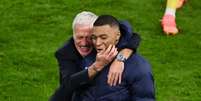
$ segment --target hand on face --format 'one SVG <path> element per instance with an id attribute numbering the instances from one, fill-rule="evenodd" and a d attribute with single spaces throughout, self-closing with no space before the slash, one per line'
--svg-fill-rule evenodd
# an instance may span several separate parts
<path id="1" fill-rule="evenodd" d="M 96 69 L 100 71 L 105 67 L 105 65 L 109 64 L 111 61 L 112 63 L 112 61 L 116 56 L 118 54 L 117 47 L 116 49 L 114 45 L 109 45 L 109 47 L 105 50 L 103 50 L 98 53 L 97 52 L 96 61 Z"/>

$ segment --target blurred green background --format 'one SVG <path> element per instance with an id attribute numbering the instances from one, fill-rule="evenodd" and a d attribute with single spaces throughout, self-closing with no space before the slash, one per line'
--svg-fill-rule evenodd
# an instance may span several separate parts
<path id="1" fill-rule="evenodd" d="M 55 90 L 58 86 L 59 82 L 58 77 L 58 68 L 56 60 L 54 56 L 54 52 L 67 41 L 72 34 L 71 24 L 74 16 L 78 13 L 84 10 L 91 11 L 98 15 L 103 14 L 110 14 L 120 19 L 129 21 L 133 27 L 134 31 L 139 33 L 143 39 L 139 49 L 140 54 L 141 54 L 149 60 L 152 65 L 156 86 L 156 96 L 158 101 L 201 101 L 201 29 L 201 9 L 200 0 L 188 0 L 187 4 L 181 9 L 178 10 L 177 14 L 177 24 L 182 32 L 175 36 L 166 36 L 162 31 L 160 25 L 160 20 L 164 12 L 166 1 L 164 0 L 0 0 L 0 101 L 47 101 L 49 97 Z"/>

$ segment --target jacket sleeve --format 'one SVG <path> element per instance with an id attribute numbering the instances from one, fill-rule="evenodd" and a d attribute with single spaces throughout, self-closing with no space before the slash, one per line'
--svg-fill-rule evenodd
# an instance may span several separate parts
<path id="1" fill-rule="evenodd" d="M 59 88 L 58 88 L 50 99 L 50 101 L 71 101 L 72 95 L 75 90 L 81 86 L 85 84 L 89 81 L 88 72 L 87 70 L 77 70 L 76 66 L 78 66 L 74 60 L 68 60 L 65 55 L 62 54 L 58 52 L 55 53 L 57 54 L 55 54 L 59 64 L 60 78 L 60 84 Z"/>
<path id="2" fill-rule="evenodd" d="M 132 29 L 130 24 L 126 21 L 120 21 L 120 29 L 122 36 L 119 43 L 118 43 L 117 47 L 121 49 L 127 48 L 133 50 L 134 52 L 134 54 L 139 46 L 141 39 L 139 34 L 135 33 L 132 32 Z"/>
<path id="3" fill-rule="evenodd" d="M 79 69 L 79 64 L 75 61 L 77 60 L 72 60 L 65 57 L 68 57 L 57 52 L 56 55 L 57 61 L 58 59 L 59 67 L 61 84 L 69 84 L 69 82 L 72 88 L 76 88 L 83 84 L 85 84 L 89 79 L 88 75 L 88 71 L 87 70 L 83 70 Z"/>
<path id="4" fill-rule="evenodd" d="M 154 81 L 153 76 L 150 69 L 150 65 L 147 63 L 142 63 L 142 64 L 140 63 L 137 68 L 137 69 L 135 73 L 136 74 L 133 80 L 132 80 L 130 91 L 132 95 L 132 101 L 155 101 Z"/>
<path id="5" fill-rule="evenodd" d="M 139 34 L 135 33 L 133 33 L 131 37 L 128 41 L 126 45 L 125 43 L 125 48 L 128 48 L 133 50 L 135 54 L 135 52 L 136 52 L 138 47 L 139 47 L 141 39 Z"/>

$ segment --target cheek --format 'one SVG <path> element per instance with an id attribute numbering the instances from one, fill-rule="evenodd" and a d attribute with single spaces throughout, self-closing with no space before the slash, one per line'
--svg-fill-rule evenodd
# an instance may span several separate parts
<path id="1" fill-rule="evenodd" d="M 111 42 L 108 40 L 103 42 L 105 43 L 104 44 L 105 48 L 109 47 L 110 44 L 111 46 Z"/>
<path id="2" fill-rule="evenodd" d="M 112 44 L 113 45 L 115 45 L 115 39 L 114 38 L 112 39 L 108 39 L 106 42 L 106 43 L 108 46 Z"/>
<path id="3" fill-rule="evenodd" d="M 74 40 L 74 42 L 77 46 L 78 44 L 79 46 L 80 40 Z"/>
<path id="4" fill-rule="evenodd" d="M 93 42 L 94 41 L 90 39 L 92 38 L 88 38 L 87 41 L 88 43 L 92 44 Z"/>
<path id="5" fill-rule="evenodd" d="M 118 40 L 118 38 L 113 38 L 112 42 L 111 43 L 115 45 L 117 44 Z"/>

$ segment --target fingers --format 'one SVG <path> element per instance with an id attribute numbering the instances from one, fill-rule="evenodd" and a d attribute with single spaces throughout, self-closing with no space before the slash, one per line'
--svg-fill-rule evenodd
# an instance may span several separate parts
<path id="1" fill-rule="evenodd" d="M 107 49 L 105 50 L 100 51 L 98 54 L 107 54 L 105 55 L 109 54 L 110 50 L 112 49 L 113 45 L 109 45 Z"/>
<path id="2" fill-rule="evenodd" d="M 121 73 L 112 73 L 108 75 L 108 79 L 107 83 L 111 86 L 116 86 L 116 85 L 121 83 Z"/>
<path id="3" fill-rule="evenodd" d="M 116 46 L 112 45 L 111 49 L 108 53 L 108 56 L 111 56 L 115 51 L 115 47 Z"/>
<path id="4" fill-rule="evenodd" d="M 121 65 L 122 69 L 121 67 L 121 72 L 119 74 L 119 79 L 118 83 L 121 84 L 123 71 L 124 69 L 124 63 L 122 63 Z"/>
<path id="5" fill-rule="evenodd" d="M 100 55 L 104 57 L 108 62 L 110 62 L 115 58 L 118 53 L 117 48 L 116 49 L 115 45 L 109 45 L 107 49 L 103 52 L 98 53 L 98 55 Z"/>
<path id="6" fill-rule="evenodd" d="M 110 57 L 108 58 L 112 60 L 118 53 L 117 48 L 113 45 L 111 48 L 111 49 L 107 56 Z"/>
<path id="7" fill-rule="evenodd" d="M 112 86 L 113 75 L 112 77 L 112 75 L 114 74 L 110 73 L 109 72 L 108 77 L 107 83 L 111 86 Z"/>
<path id="8" fill-rule="evenodd" d="M 117 49 L 116 47 L 114 53 L 113 51 L 113 55 L 115 58 L 118 53 Z"/>
<path id="9" fill-rule="evenodd" d="M 96 62 L 98 62 L 98 64 L 105 65 L 106 65 L 112 61 L 113 61 L 113 60 L 118 53 L 117 48 L 115 48 L 115 45 L 111 45 L 104 51 L 99 52 L 96 56 Z"/>
<path id="10" fill-rule="evenodd" d="M 111 50 L 113 47 L 113 45 L 109 45 L 109 46 L 104 53 L 107 54 L 109 54 Z"/>
<path id="11" fill-rule="evenodd" d="M 121 84 L 121 82 L 123 77 L 122 76 L 124 69 L 124 63 L 122 62 L 117 61 L 113 61 L 113 62 L 110 67 L 108 74 L 108 78 L 107 83 L 111 86 L 116 86 L 117 84 Z"/>
<path id="12" fill-rule="evenodd" d="M 118 84 L 121 84 L 122 74 L 121 72 L 118 76 L 119 80 L 118 78 Z"/>
<path id="13" fill-rule="evenodd" d="M 119 77 L 119 73 L 115 73 L 114 76 L 114 80 L 112 82 L 112 86 L 116 86 L 117 84 L 118 79 Z"/>

